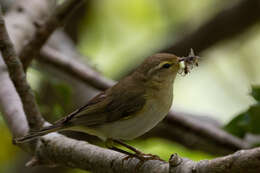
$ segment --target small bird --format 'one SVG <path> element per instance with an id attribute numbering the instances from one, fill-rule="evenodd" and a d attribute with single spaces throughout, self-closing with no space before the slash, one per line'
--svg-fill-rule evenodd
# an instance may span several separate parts
<path id="1" fill-rule="evenodd" d="M 26 136 L 14 139 L 14 143 L 22 143 L 43 135 L 56 131 L 69 130 L 84 132 L 88 134 L 96 136 L 105 141 L 108 147 L 112 149 L 126 154 L 130 157 L 136 157 L 141 160 L 150 159 L 159 159 L 157 156 L 149 154 L 145 154 L 131 146 L 121 141 L 131 140 L 140 136 L 150 130 L 165 118 L 171 107 L 173 98 L 173 86 L 175 78 L 180 69 L 185 67 L 185 64 L 192 64 L 196 58 L 186 57 L 178 57 L 173 54 L 163 53 L 158 53 L 146 59 L 133 73 L 119 81 L 116 85 L 99 94 L 92 99 L 85 105 L 50 126 L 45 127 L 37 131 L 32 131 Z M 114 143 L 122 145 L 133 151 L 134 154 L 115 147 Z"/>

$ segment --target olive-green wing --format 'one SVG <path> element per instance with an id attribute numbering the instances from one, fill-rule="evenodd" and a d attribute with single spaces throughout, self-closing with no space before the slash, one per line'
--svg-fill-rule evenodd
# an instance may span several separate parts
<path id="1" fill-rule="evenodd" d="M 113 95 L 107 95 L 103 92 L 94 98 L 86 105 L 77 110 L 68 116 L 62 119 L 59 123 L 67 124 L 69 126 L 79 125 L 90 126 L 101 125 L 108 122 L 111 122 L 130 117 L 134 114 L 142 109 L 145 103 L 145 100 L 143 92 L 128 91 L 121 93 L 113 92 Z"/>
<path id="2" fill-rule="evenodd" d="M 107 120 L 107 122 L 111 122 L 116 121 L 121 119 L 125 119 L 129 118 L 142 109 L 145 104 L 145 98 L 143 90 L 135 91 L 137 90 L 133 91 L 130 90 L 119 94 L 119 95 L 114 96 L 113 98 L 106 107 L 106 109 L 105 109 L 108 115 Z"/>
<path id="3" fill-rule="evenodd" d="M 87 104 L 81 107 L 65 117 L 55 122 L 54 125 L 59 124 L 68 125 L 68 126 L 76 124 L 80 123 L 78 122 L 86 123 L 86 125 L 92 125 L 102 121 L 102 122 L 106 121 L 104 119 L 104 117 L 100 116 L 104 111 L 105 106 L 109 101 L 106 96 L 104 92 L 102 92 L 88 102 Z"/>
<path id="4" fill-rule="evenodd" d="M 91 100 L 85 105 L 58 122 L 65 124 L 69 126 L 79 125 L 90 126 L 97 125 L 101 125 L 108 122 L 113 122 L 122 119 L 130 117 L 142 109 L 145 104 L 145 88 L 140 86 L 141 84 L 135 81 L 130 77 L 129 77 L 122 80 L 117 84 L 111 88 L 101 93 L 95 97 Z"/>

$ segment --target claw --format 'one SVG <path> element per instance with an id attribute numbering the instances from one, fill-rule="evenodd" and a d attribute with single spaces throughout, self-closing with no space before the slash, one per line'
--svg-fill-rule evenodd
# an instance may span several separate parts
<path id="1" fill-rule="evenodd" d="M 122 165 L 124 165 L 124 162 L 129 160 L 130 159 L 134 158 L 136 156 L 132 155 L 128 155 L 122 159 Z"/>
<path id="2" fill-rule="evenodd" d="M 159 157 L 159 156 L 151 154 L 147 154 L 143 153 L 139 152 L 141 153 L 132 154 L 134 155 L 129 155 L 123 158 L 122 160 L 122 164 L 124 164 L 124 161 L 126 161 L 130 159 L 135 158 L 139 159 L 139 161 L 137 165 L 136 166 L 137 171 L 146 161 L 152 160 L 156 160 L 165 161 L 163 160 Z"/>
<path id="3" fill-rule="evenodd" d="M 159 156 L 151 154 L 143 154 L 144 158 L 145 156 L 147 160 L 156 160 L 165 161 L 163 160 L 159 157 Z"/>

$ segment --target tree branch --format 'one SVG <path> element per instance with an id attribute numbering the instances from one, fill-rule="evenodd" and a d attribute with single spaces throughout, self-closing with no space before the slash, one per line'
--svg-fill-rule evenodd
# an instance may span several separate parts
<path id="1" fill-rule="evenodd" d="M 85 64 L 79 60 L 78 61 L 73 58 L 66 57 L 66 56 L 58 51 L 50 47 L 46 46 L 42 49 L 40 56 L 42 56 L 36 60 L 42 63 L 45 63 L 59 69 L 60 70 L 87 84 L 88 84 L 93 87 L 100 90 L 104 90 L 114 85 L 116 83 L 115 82 L 104 77 L 97 72 L 91 68 L 86 64 Z"/>
<path id="2" fill-rule="evenodd" d="M 36 57 L 39 52 L 41 48 L 48 39 L 51 34 L 60 26 L 62 25 L 67 18 L 83 1 L 84 0 L 66 0 L 63 4 L 57 7 L 54 14 L 47 19 L 44 23 L 34 22 L 35 27 L 37 28 L 36 32 L 34 36 L 26 45 L 20 54 L 21 61 L 23 62 L 24 69 L 26 70 L 27 68 L 30 64 L 32 60 Z"/>
<path id="3" fill-rule="evenodd" d="M 175 136 L 174 134 L 170 136 L 174 136 L 177 141 L 183 141 L 182 143 L 186 144 L 186 146 L 195 148 L 196 149 L 200 149 L 205 148 L 204 150 L 208 151 L 211 153 L 221 154 L 221 155 L 230 153 L 241 149 L 250 148 L 249 144 L 245 141 L 230 134 L 218 127 L 214 126 L 211 124 L 201 120 L 193 118 L 192 119 L 193 115 L 188 113 L 177 111 L 170 111 L 168 115 L 164 121 L 164 123 L 169 125 L 177 130 L 170 133 L 178 133 L 182 128 L 181 132 L 185 132 Z M 189 137 L 191 135 L 185 136 L 185 133 L 194 134 L 197 136 L 197 140 L 191 140 L 194 139 Z M 194 145 L 195 143 L 201 144 L 202 141 L 208 141 L 207 145 Z M 184 137 L 188 137 L 189 138 L 184 139 Z M 199 138 L 201 141 L 198 141 Z"/>
<path id="4" fill-rule="evenodd" d="M 166 49 L 165 48 L 162 52 L 174 53 L 178 55 L 183 55 L 187 53 L 187 48 L 193 48 L 198 53 L 214 45 L 220 41 L 229 39 L 234 37 L 240 34 L 253 25 L 259 22 L 260 16 L 260 5 L 259 0 L 241 0 L 240 2 L 229 8 L 225 9 L 221 11 L 215 16 L 207 22 L 199 27 L 198 29 L 182 38 Z"/>
<path id="5" fill-rule="evenodd" d="M 19 1 L 15 1 L 15 2 L 5 16 L 6 26 L 7 24 L 8 32 L 10 33 L 9 37 L 10 37 L 13 43 L 17 53 L 17 55 L 19 55 L 21 51 L 28 42 L 34 37 L 36 30 L 35 21 L 45 21 L 54 10 L 56 5 L 56 0 L 18 0 Z"/>
<path id="6" fill-rule="evenodd" d="M 209 153 L 220 156 L 229 154 L 241 149 L 249 148 L 249 145 L 247 141 L 239 139 L 224 131 L 218 126 L 206 121 L 201 115 L 195 115 L 184 112 L 173 110 L 175 111 L 170 111 L 167 117 L 153 129 L 145 134 L 142 138 L 157 137 L 166 139 L 177 142 L 191 149 L 203 151 Z"/>
<path id="7" fill-rule="evenodd" d="M 114 173 L 119 172 L 135 172 L 136 167 L 139 162 L 137 159 L 131 159 L 122 163 L 122 160 L 126 155 L 110 150 L 101 148 L 97 146 L 89 144 L 84 141 L 80 141 L 65 137 L 56 133 L 52 133 L 43 137 L 36 152 L 39 159 L 47 162 L 41 164 L 50 165 L 55 164 L 78 168 L 86 170 L 90 170 L 94 172 Z M 136 172 L 145 172 L 158 173 L 162 172 L 167 173 L 168 164 L 165 162 L 156 160 L 152 161 L 148 161 L 138 170 Z"/>
<path id="8" fill-rule="evenodd" d="M 0 57 L 0 79 L 1 83 L 0 92 L 0 104 L 1 112 L 9 127 L 14 137 L 24 136 L 28 133 L 29 129 L 27 119 L 32 123 L 31 126 L 37 127 L 40 122 L 41 117 L 37 116 L 37 108 L 30 110 L 30 106 L 27 106 L 30 104 L 34 105 L 33 101 L 27 105 L 26 106 L 21 103 L 21 99 L 16 91 L 19 90 L 14 87 L 13 81 L 12 82 L 8 73 L 7 68 L 2 58 L 3 54 L 6 56 L 10 67 L 14 67 L 12 74 L 19 73 L 19 76 L 12 76 L 18 83 L 17 79 L 21 80 L 21 83 L 16 85 L 22 85 L 21 89 L 20 89 L 23 95 L 24 103 L 31 102 L 29 97 L 33 97 L 31 91 L 26 90 L 25 88 L 28 89 L 23 72 L 19 66 L 20 62 L 14 59 L 16 55 L 6 32 L 6 29 L 3 27 L 4 23 L 3 18 L 1 21 L 1 46 L 3 51 Z M 29 38 L 30 38 L 32 33 L 34 32 L 33 21 L 40 17 L 43 18 L 47 15 L 42 12 L 46 10 L 46 14 L 50 11 L 53 4 L 54 0 L 33 0 L 29 1 L 29 3 L 24 0 L 20 0 L 15 2 L 10 11 L 6 14 L 5 19 L 7 23 L 8 32 L 11 33 L 11 38 L 15 46 L 16 51 L 19 52 L 23 46 L 24 42 Z M 29 152 L 33 151 L 34 145 L 32 142 L 33 145 L 29 144 L 22 145 L 23 149 Z M 32 113 L 26 117 L 24 108 L 28 112 Z M 32 13 L 30 13 L 30 9 L 36 10 Z M 22 86 L 25 90 L 23 93 Z M 10 55 L 12 57 L 7 57 Z M 33 114 L 34 111 L 36 114 Z"/>
<path id="9" fill-rule="evenodd" d="M 233 154 L 211 160 L 203 160 L 198 162 L 194 162 L 188 159 L 185 159 L 181 158 L 177 155 L 176 154 L 171 157 L 169 162 L 170 164 L 169 172 L 172 173 L 205 173 L 258 173 L 260 170 L 260 148 L 254 148 L 256 149 L 245 150 L 241 150 Z M 176 166 L 176 161 L 178 161 L 181 160 L 181 163 Z"/>
<path id="10" fill-rule="evenodd" d="M 137 167 L 139 161 L 136 159 L 125 161 L 122 165 L 122 159 L 125 155 L 117 152 L 101 148 L 87 143 L 83 141 L 79 141 L 65 137 L 56 133 L 52 133 L 43 137 L 38 145 L 39 146 L 36 152 L 39 159 L 45 161 L 39 164 L 54 165 L 52 164 L 64 165 L 100 173 L 119 173 L 123 172 L 127 173 L 129 172 L 144 173 L 148 172 L 153 173 L 189 173 L 193 172 L 208 173 L 235 173 L 239 172 L 256 173 L 260 172 L 260 148 L 239 151 L 233 154 L 211 160 L 206 160 L 195 162 L 185 158 L 182 158 L 175 154 L 171 157 L 169 163 L 156 160 L 145 162 L 138 170 Z"/>
<path id="11" fill-rule="evenodd" d="M 23 106 L 14 86 L 7 72 L 7 69 L 5 64 L 3 61 L 2 57 L 0 55 L 0 79 L 1 83 L 0 90 L 0 109 L 5 120 L 10 130 L 14 137 L 18 137 L 26 135 L 29 130 L 28 124 L 23 108 Z M 20 124 L 17 126 L 18 122 Z"/>
<path id="12" fill-rule="evenodd" d="M 5 26 L 5 22 L 3 18 L 1 10 L 0 11 L 0 49 L 4 60 L 8 68 L 10 76 L 22 101 L 24 110 L 26 114 L 29 125 L 29 127 L 33 129 L 37 129 L 41 127 L 43 124 L 43 119 L 41 116 L 39 111 L 32 91 L 26 80 L 26 77 L 24 72 L 22 66 L 21 62 L 17 56 L 13 45 L 9 37 Z"/>

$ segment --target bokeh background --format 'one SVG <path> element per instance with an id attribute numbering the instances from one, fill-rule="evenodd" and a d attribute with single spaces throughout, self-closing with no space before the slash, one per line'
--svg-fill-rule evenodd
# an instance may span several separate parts
<path id="1" fill-rule="evenodd" d="M 98 0 L 90 1 L 73 16 L 75 24 L 68 23 L 66 29 L 76 43 L 78 50 L 85 56 L 83 60 L 107 77 L 118 80 L 130 72 L 149 55 L 162 50 L 187 34 L 193 32 L 200 26 L 224 9 L 231 7 L 240 0 L 221 1 L 215 0 L 133 0 L 129 1 L 121 0 Z M 174 90 L 174 101 L 172 109 L 183 110 L 197 114 L 208 115 L 222 125 L 226 124 L 234 117 L 240 113 L 247 110 L 250 105 L 255 104 L 255 100 L 249 95 L 252 85 L 260 84 L 260 48 L 260 24 L 255 24 L 237 36 L 220 42 L 200 53 L 201 60 L 198 68 L 194 68 L 190 74 L 184 77 L 178 76 Z M 52 69 L 47 72 L 41 69 L 45 68 L 35 62 L 28 72 L 28 79 L 35 92 L 41 111 L 49 121 L 53 121 L 66 114 L 86 102 L 91 97 L 97 93 L 94 89 L 83 86 L 78 82 Z M 24 164 L 30 157 L 18 148 L 11 144 L 11 135 L 0 115 L 0 130 L 1 134 L 0 151 L 0 172 L 6 173 L 37 172 L 44 172 L 48 168 L 25 168 Z M 195 160 L 207 159 L 217 157 L 211 154 L 200 151 L 194 151 L 172 141 L 158 138 L 140 138 L 129 143 L 148 153 L 155 153 L 167 160 L 172 153 L 177 153 L 182 156 Z M 50 169 L 49 172 L 81 173 L 86 171 L 59 167 Z M 189 53 L 190 47 L 186 47 L 187 51 L 184 57 Z"/>

